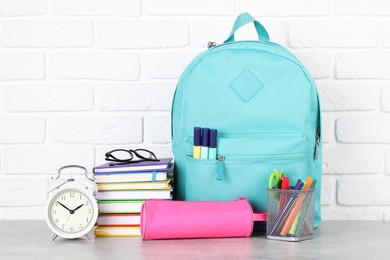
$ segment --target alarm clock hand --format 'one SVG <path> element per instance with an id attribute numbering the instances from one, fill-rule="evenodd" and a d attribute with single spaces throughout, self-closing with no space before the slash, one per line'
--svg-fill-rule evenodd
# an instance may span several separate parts
<path id="1" fill-rule="evenodd" d="M 80 205 L 73 210 L 73 213 L 84 205 L 85 204 L 82 204 Z"/>
<path id="2" fill-rule="evenodd" d="M 65 205 L 60 202 L 57 201 L 59 204 L 70 212 L 71 212 L 71 210 L 65 206 Z"/>

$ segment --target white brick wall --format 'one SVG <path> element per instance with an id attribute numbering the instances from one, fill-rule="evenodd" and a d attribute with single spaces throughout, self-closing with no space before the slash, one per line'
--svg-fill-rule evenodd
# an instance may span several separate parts
<path id="1" fill-rule="evenodd" d="M 336 0 L 335 3 L 335 13 L 337 14 L 357 16 L 361 15 L 363 16 L 367 15 L 378 16 L 387 16 L 390 12 L 390 2 L 386 0 L 364 0 L 354 1 L 353 5 L 347 0 Z"/>
<path id="2" fill-rule="evenodd" d="M 134 144 L 141 143 L 143 130 L 142 121 L 142 117 L 107 116 L 57 116 L 50 118 L 48 122 L 48 140 L 53 143 L 78 144 Z"/>
<path id="3" fill-rule="evenodd" d="M 37 144 L 45 142 L 46 128 L 46 118 L 39 116 L 0 116 L 0 144 Z"/>
<path id="4" fill-rule="evenodd" d="M 318 47 L 323 48 L 329 47 L 333 48 L 346 47 L 354 48 L 365 47 L 375 47 L 378 43 L 377 39 L 378 37 L 378 25 L 376 22 L 359 20 L 336 20 L 332 21 L 326 20 L 320 20 L 308 23 L 305 18 L 296 21 L 290 22 L 290 35 L 289 42 L 292 48 L 298 48 L 302 47 L 307 48 L 314 48 Z"/>
<path id="5" fill-rule="evenodd" d="M 93 40 L 92 22 L 88 21 L 65 21 L 67 20 L 55 21 L 48 20 L 32 21 L 24 20 L 22 21 L 7 21 L 3 22 L 2 34 L 3 38 L 2 42 L 4 47 L 40 47 L 44 48 L 67 47 L 91 47 Z"/>
<path id="6" fill-rule="evenodd" d="M 48 0 L 50 9 L 52 13 L 58 15 L 81 16 L 139 16 L 141 13 L 141 0 Z"/>
<path id="7" fill-rule="evenodd" d="M 125 48 L 157 48 L 180 47 L 188 46 L 189 40 L 189 31 L 187 23 L 178 21 L 150 22 L 149 21 L 141 22 L 108 21 L 98 23 L 98 42 L 100 47 L 118 49 Z"/>
<path id="8" fill-rule="evenodd" d="M 279 17 L 298 16 L 321 16 L 329 14 L 329 0 L 318 0 L 314 1 L 306 0 L 275 0 L 271 1 L 265 0 L 250 1 L 244 0 L 238 0 L 238 10 L 241 12 L 250 11 L 253 15 L 262 16 L 275 16 Z"/>
<path id="9" fill-rule="evenodd" d="M 195 57 L 197 53 L 182 52 L 178 53 L 177 52 L 173 53 L 165 52 L 163 53 L 155 53 L 147 55 L 144 60 L 145 71 L 146 75 L 145 76 L 151 79 L 178 79 L 188 63 Z"/>
<path id="10" fill-rule="evenodd" d="M 4 105 L 5 109 L 11 112 L 26 112 L 49 111 L 86 111 L 94 109 L 93 98 L 93 89 L 91 85 L 85 84 L 48 84 L 38 85 L 32 84 L 30 85 L 8 85 L 4 87 Z"/>
<path id="11" fill-rule="evenodd" d="M 195 1 L 189 0 L 167 0 L 163 1 L 157 0 L 144 0 L 144 12 L 149 15 L 211 15 L 209 16 L 218 15 L 230 15 L 234 14 L 234 0 L 199 0 Z"/>
<path id="12" fill-rule="evenodd" d="M 46 0 L 0 0 L 0 16 L 24 16 L 41 15 L 46 14 Z"/>
<path id="13" fill-rule="evenodd" d="M 341 52 L 336 55 L 336 78 L 339 79 L 390 79 L 390 67 L 388 66 L 388 62 L 390 58 L 390 51 L 386 50 L 380 51 L 369 51 L 361 51 Z"/>
<path id="14" fill-rule="evenodd" d="M 49 68 L 51 76 L 56 79 L 80 79 L 115 80 L 137 80 L 139 77 L 139 59 L 138 54 L 134 53 L 102 52 L 83 52 L 73 53 L 66 52 L 62 53 L 55 53 L 50 56 L 50 61 L 51 68 Z"/>
<path id="15" fill-rule="evenodd" d="M 195 55 L 204 50 L 208 41 L 223 42 L 229 33 L 235 18 L 239 13 L 246 11 L 256 16 L 267 28 L 272 40 L 286 47 L 304 63 L 318 85 L 323 111 L 323 168 L 324 172 L 322 192 L 323 219 L 390 220 L 390 198 L 387 188 L 390 184 L 390 47 L 390 2 L 386 0 L 336 0 L 277 0 L 271 1 L 219 0 L 0 0 L 0 219 L 42 219 L 48 181 L 63 164 L 79 164 L 90 168 L 104 162 L 104 152 L 116 148 L 150 148 L 159 156 L 171 156 L 170 117 L 171 102 L 177 81 L 183 70 Z M 237 34 L 237 39 L 256 39 L 252 26 L 244 26 Z"/>
<path id="16" fill-rule="evenodd" d="M 30 53 L 22 52 L 18 53 L 14 52 L 2 52 L 0 55 L 0 80 L 41 80 L 45 79 L 45 57 L 43 53 Z"/>
<path id="17" fill-rule="evenodd" d="M 136 111 L 170 111 L 171 107 L 171 104 L 175 88 L 174 84 L 161 85 L 149 84 L 101 84 L 96 89 L 96 97 L 99 108 L 103 111 L 127 111 L 131 110 Z"/>

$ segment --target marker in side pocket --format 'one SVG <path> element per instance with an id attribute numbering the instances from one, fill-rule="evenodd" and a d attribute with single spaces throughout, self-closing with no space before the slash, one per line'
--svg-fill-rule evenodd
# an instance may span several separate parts
<path id="1" fill-rule="evenodd" d="M 208 159 L 208 153 L 209 147 L 208 149 L 209 141 L 209 128 L 202 128 L 202 138 L 201 155 L 201 159 Z"/>
<path id="2" fill-rule="evenodd" d="M 197 159 L 201 158 L 201 128 L 199 127 L 194 127 L 194 139 L 193 154 L 193 158 L 195 158 Z"/>
<path id="3" fill-rule="evenodd" d="M 216 160 L 217 156 L 217 130 L 215 129 L 210 129 L 209 134 L 209 146 L 208 155 L 208 159 L 215 160 Z"/>

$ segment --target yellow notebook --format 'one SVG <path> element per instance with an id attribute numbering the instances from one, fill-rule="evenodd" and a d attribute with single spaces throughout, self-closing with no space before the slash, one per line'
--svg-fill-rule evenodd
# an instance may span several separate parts
<path id="1" fill-rule="evenodd" d="M 95 236 L 98 237 L 140 237 L 141 235 L 140 227 L 139 226 L 131 227 L 101 227 L 97 226 L 94 231 Z"/>
<path id="2" fill-rule="evenodd" d="M 169 179 L 165 181 L 151 182 L 137 182 L 117 183 L 99 183 L 97 184 L 98 188 L 99 191 L 116 190 L 144 190 L 165 189 L 169 189 L 171 180 Z"/>

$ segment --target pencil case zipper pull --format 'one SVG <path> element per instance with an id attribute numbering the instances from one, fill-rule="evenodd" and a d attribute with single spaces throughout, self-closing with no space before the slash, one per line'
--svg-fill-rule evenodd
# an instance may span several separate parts
<path id="1" fill-rule="evenodd" d="M 216 172 L 216 180 L 221 181 L 224 179 L 225 165 L 224 166 L 225 157 L 223 156 L 219 156 L 217 157 Z"/>

